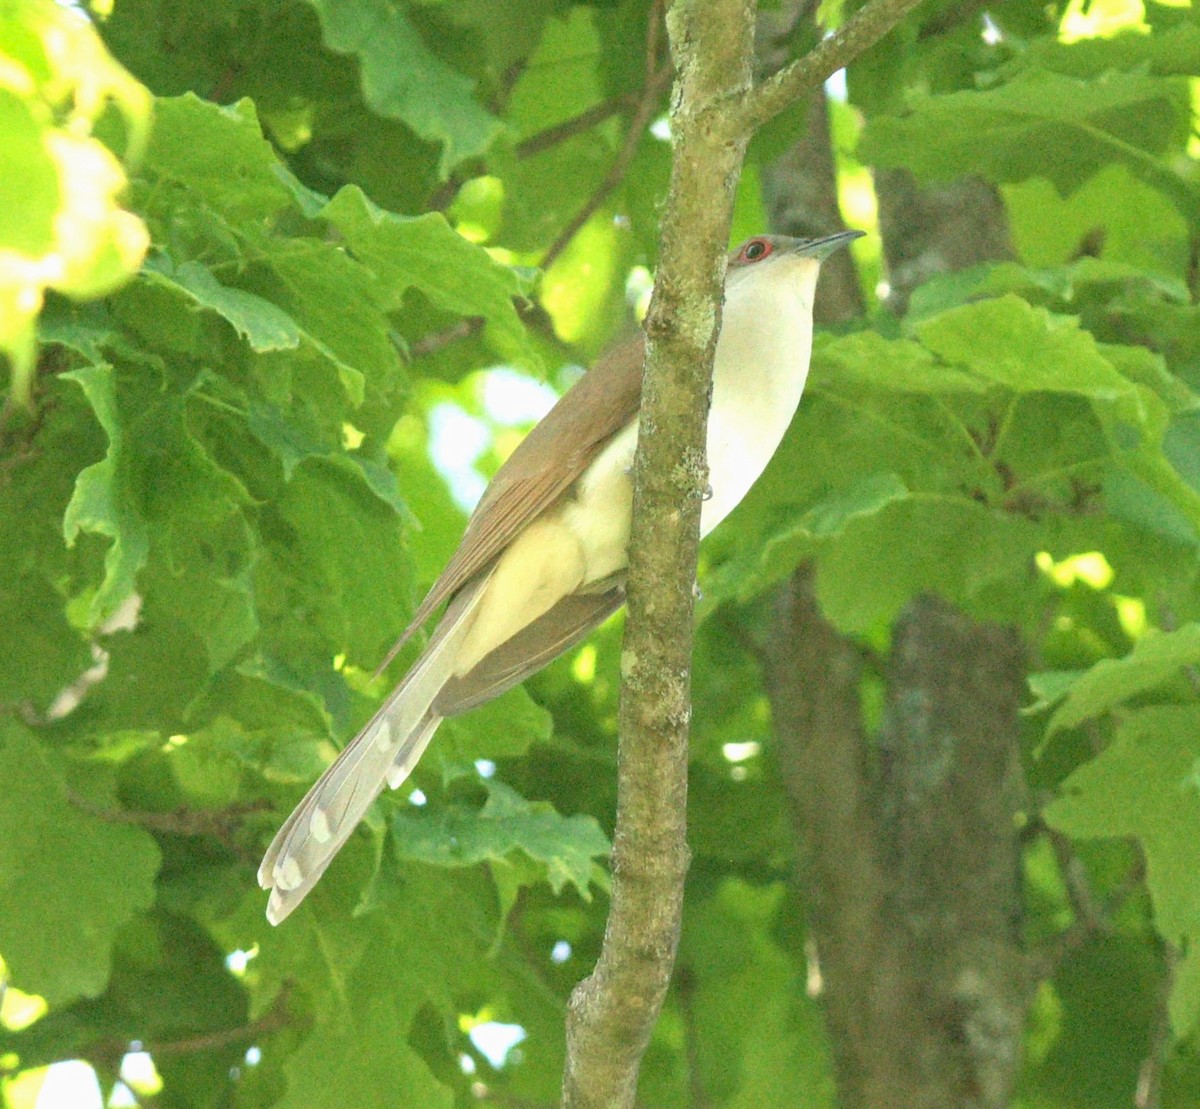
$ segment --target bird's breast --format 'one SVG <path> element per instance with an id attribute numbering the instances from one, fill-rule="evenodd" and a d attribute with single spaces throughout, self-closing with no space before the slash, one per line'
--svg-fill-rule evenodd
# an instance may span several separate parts
<path id="1" fill-rule="evenodd" d="M 799 293 L 785 284 L 768 287 L 727 301 L 724 324 L 715 356 L 713 398 L 708 424 L 707 447 L 711 493 L 702 506 L 701 535 L 709 533 L 738 504 L 764 470 L 783 438 L 797 407 L 807 375 L 811 345 L 811 310 L 800 294 L 811 296 L 811 286 Z M 637 437 L 636 419 L 607 443 L 574 485 L 573 494 L 559 509 L 563 521 L 577 539 L 586 563 L 585 583 L 600 581 L 625 568 L 632 510 L 632 470 Z"/>
<path id="2" fill-rule="evenodd" d="M 729 302 L 715 360 L 713 399 L 708 428 L 707 446 L 712 494 L 702 509 L 701 534 L 706 535 L 732 511 L 759 477 L 777 449 L 795 413 L 807 378 L 811 348 L 811 316 L 792 296 L 761 295 L 744 302 Z"/>

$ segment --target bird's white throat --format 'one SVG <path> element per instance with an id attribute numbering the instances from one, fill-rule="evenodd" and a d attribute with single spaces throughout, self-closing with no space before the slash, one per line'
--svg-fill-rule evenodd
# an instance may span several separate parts
<path id="1" fill-rule="evenodd" d="M 712 494 L 702 508 L 701 535 L 707 535 L 743 498 L 775 453 L 796 411 L 808 374 L 812 337 L 811 306 L 820 265 L 815 260 L 782 258 L 760 273 L 752 271 L 728 289 L 714 367 L 713 400 L 708 422 L 707 449 Z"/>
<path id="2" fill-rule="evenodd" d="M 816 260 L 783 258 L 760 270 L 748 272 L 728 289 L 715 357 L 713 395 L 707 433 L 707 455 L 712 493 L 702 506 L 701 535 L 706 535 L 730 513 L 765 469 L 794 416 L 807 378 L 812 338 L 811 308 L 819 267 Z M 638 427 L 636 420 L 607 445 L 576 484 L 574 499 L 563 507 L 563 519 L 588 553 L 586 581 L 600 581 L 626 566 L 632 493 L 632 470 Z"/>

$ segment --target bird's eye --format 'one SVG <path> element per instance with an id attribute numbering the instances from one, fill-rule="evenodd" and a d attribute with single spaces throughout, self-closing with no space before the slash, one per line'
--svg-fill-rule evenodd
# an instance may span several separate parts
<path id="1" fill-rule="evenodd" d="M 772 250 L 772 246 L 768 241 L 761 239 L 755 239 L 748 242 L 742 251 L 742 259 L 747 262 L 756 262 L 768 256 Z"/>

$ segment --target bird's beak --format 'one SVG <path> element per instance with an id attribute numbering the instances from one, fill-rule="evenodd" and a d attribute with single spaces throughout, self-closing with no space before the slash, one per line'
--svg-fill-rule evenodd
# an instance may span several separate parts
<path id="1" fill-rule="evenodd" d="M 799 256 L 813 258 L 821 262 L 838 249 L 858 238 L 864 236 L 865 232 L 857 230 L 847 230 L 814 240 L 803 241 L 793 248 L 793 253 Z"/>

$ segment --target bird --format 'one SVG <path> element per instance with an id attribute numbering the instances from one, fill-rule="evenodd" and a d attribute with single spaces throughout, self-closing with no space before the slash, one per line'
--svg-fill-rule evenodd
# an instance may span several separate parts
<path id="1" fill-rule="evenodd" d="M 384 787 L 397 788 L 407 779 L 444 718 L 468 711 L 510 689 L 575 645 L 622 605 L 632 507 L 632 474 L 642 383 L 643 335 L 617 344 L 569 389 L 499 468 L 469 519 L 459 546 L 418 607 L 380 671 L 443 603 L 449 602 L 419 658 L 359 733 L 349 742 L 281 826 L 260 863 L 258 882 L 269 894 L 266 914 L 273 926 L 282 922 L 309 893 Z M 864 234 L 851 230 L 811 239 L 762 234 L 745 241 L 728 255 L 721 326 L 716 347 L 707 441 L 710 485 L 701 509 L 701 536 L 708 534 L 737 505 L 771 460 L 797 409 L 808 373 L 813 333 L 813 303 L 820 265 L 831 253 Z"/>

